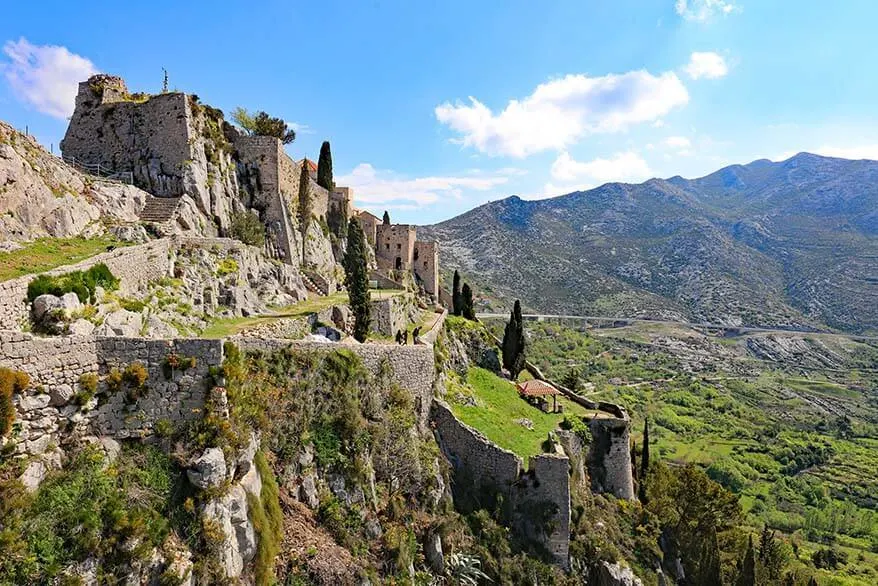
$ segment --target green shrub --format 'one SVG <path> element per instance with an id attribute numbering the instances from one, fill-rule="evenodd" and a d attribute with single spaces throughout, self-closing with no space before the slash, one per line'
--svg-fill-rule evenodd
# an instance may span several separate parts
<path id="1" fill-rule="evenodd" d="M 56 276 L 40 275 L 29 283 L 27 293 L 27 298 L 30 303 L 39 296 L 45 294 L 51 294 L 59 297 L 69 292 L 75 292 L 81 303 L 93 302 L 96 288 L 101 287 L 108 291 L 116 290 L 120 282 L 103 262 L 90 268 L 86 271 L 76 271 Z"/>
<path id="2" fill-rule="evenodd" d="M 145 307 L 145 303 L 142 301 L 134 299 L 121 299 L 119 302 L 121 307 L 126 310 L 136 313 L 141 313 Z"/>
<path id="3" fill-rule="evenodd" d="M 75 395 L 74 399 L 77 404 L 81 406 L 85 405 L 93 398 L 97 391 L 98 383 L 98 376 L 93 373 L 86 373 L 80 376 L 79 381 L 80 391 Z"/>
<path id="4" fill-rule="evenodd" d="M 29 386 L 30 382 L 29 376 L 25 373 L 4 368 L 0 368 L 0 437 L 5 437 L 11 429 L 15 416 L 15 410 L 12 400 L 13 393 L 21 393 Z"/>
<path id="5" fill-rule="evenodd" d="M 238 263 L 235 259 L 231 258 L 224 258 L 219 262 L 217 269 L 217 275 L 222 277 L 231 274 L 237 273 L 239 269 Z"/>
<path id="6" fill-rule="evenodd" d="M 267 461 L 263 452 L 258 450 L 254 459 L 262 481 L 261 497 L 257 497 L 251 493 L 247 493 L 248 507 L 258 539 L 255 564 L 256 584 L 262 586 L 266 586 L 274 583 L 274 566 L 283 536 L 283 517 L 279 502 L 279 489 L 272 470 Z"/>
<path id="7" fill-rule="evenodd" d="M 241 212 L 233 215 L 231 223 L 231 234 L 233 238 L 237 239 L 246 244 L 256 246 L 263 246 L 265 239 L 265 230 L 264 226 L 256 214 L 245 212 Z"/>

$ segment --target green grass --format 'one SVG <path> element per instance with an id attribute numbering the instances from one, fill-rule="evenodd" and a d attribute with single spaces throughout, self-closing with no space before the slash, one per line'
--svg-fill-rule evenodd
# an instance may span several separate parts
<path id="1" fill-rule="evenodd" d="M 0 252 L 0 282 L 26 275 L 40 273 L 61 266 L 75 263 L 105 251 L 109 245 L 123 246 L 127 245 L 107 238 L 86 239 L 77 237 L 67 239 L 45 238 L 36 240 L 20 249 L 10 252 Z"/>
<path id="2" fill-rule="evenodd" d="M 542 453 L 542 442 L 546 439 L 549 432 L 555 430 L 565 415 L 544 413 L 520 398 L 514 384 L 486 370 L 479 368 L 471 368 L 467 375 L 466 387 L 455 385 L 451 388 L 452 410 L 460 420 L 478 430 L 499 446 L 509 450 L 524 458 Z M 559 396 L 558 401 L 566 414 L 585 415 L 593 416 L 595 411 L 589 411 Z M 478 406 L 463 405 L 453 399 L 456 393 L 468 394 L 476 399 Z M 529 430 L 514 421 L 525 417 L 533 422 L 533 430 Z"/>

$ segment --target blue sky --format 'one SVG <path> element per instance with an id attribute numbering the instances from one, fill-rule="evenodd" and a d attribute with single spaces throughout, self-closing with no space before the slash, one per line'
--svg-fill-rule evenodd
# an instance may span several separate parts
<path id="1" fill-rule="evenodd" d="M 287 148 L 292 157 L 316 157 L 322 140 L 331 140 L 337 183 L 354 186 L 357 205 L 378 213 L 388 208 L 395 221 L 429 223 L 446 219 L 482 203 L 515 194 L 535 200 L 615 181 L 639 182 L 651 177 L 700 176 L 725 165 L 765 157 L 778 160 L 803 150 L 847 158 L 878 158 L 877 73 L 878 49 L 873 32 L 878 16 L 878 2 L 853 0 L 835 3 L 795 0 L 617 0 L 528 2 L 509 0 L 423 2 L 378 0 L 308 3 L 285 0 L 252 2 L 159 0 L 129 3 L 46 1 L 9 3 L 0 22 L 0 119 L 30 132 L 57 152 L 72 106 L 77 81 L 97 71 L 122 75 L 131 91 L 160 91 L 163 66 L 169 71 L 171 88 L 192 93 L 229 113 L 235 106 L 265 110 L 299 126 L 298 139 Z"/>

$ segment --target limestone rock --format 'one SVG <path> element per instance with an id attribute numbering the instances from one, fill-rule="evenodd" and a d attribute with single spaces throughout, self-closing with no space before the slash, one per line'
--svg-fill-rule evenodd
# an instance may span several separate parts
<path id="1" fill-rule="evenodd" d="M 444 574 L 445 566 L 441 537 L 438 533 L 431 533 L 427 538 L 424 547 L 424 552 L 425 558 L 431 569 L 436 573 L 440 575 Z"/>
<path id="2" fill-rule="evenodd" d="M 41 460 L 36 460 L 29 463 L 23 474 L 19 478 L 20 481 L 25 487 L 28 492 L 35 492 L 44 478 L 48 474 L 49 470 L 48 466 Z"/>
<path id="3" fill-rule="evenodd" d="M 193 464 L 187 471 L 187 477 L 192 484 L 203 489 L 220 485 L 226 478 L 227 469 L 224 455 L 221 449 L 217 448 L 208 448 Z"/>
<path id="4" fill-rule="evenodd" d="M 102 325 L 96 329 L 95 333 L 100 336 L 139 337 L 141 332 L 143 323 L 141 314 L 122 309 L 111 313 L 106 316 Z"/>
<path id="5" fill-rule="evenodd" d="M 617 563 L 610 564 L 609 562 L 603 561 L 593 572 L 591 583 L 595 586 L 642 586 L 642 581 L 636 577 L 630 567 L 624 567 Z"/>
<path id="6" fill-rule="evenodd" d="M 319 498 L 316 483 L 316 479 L 314 474 L 308 474 L 303 479 L 300 489 L 299 500 L 303 502 L 312 509 L 316 509 L 319 504 Z"/>
<path id="7" fill-rule="evenodd" d="M 138 224 L 134 224 L 130 225 L 119 225 L 110 227 L 109 231 L 116 239 L 125 242 L 138 243 L 143 243 L 149 241 L 149 236 L 143 226 Z"/>
<path id="8" fill-rule="evenodd" d="M 147 317 L 145 335 L 151 338 L 158 338 L 171 339 L 176 337 L 180 334 L 174 327 L 166 323 L 156 316 L 151 314 Z"/>
<path id="9" fill-rule="evenodd" d="M 67 292 L 61 298 L 62 309 L 65 313 L 65 317 L 69 317 L 74 313 L 82 309 L 82 305 L 76 293 L 72 292 Z"/>
<path id="10" fill-rule="evenodd" d="M 63 309 L 63 304 L 60 298 L 54 295 L 48 294 L 44 294 L 35 298 L 32 304 L 32 313 L 34 320 L 38 323 L 42 323 L 48 319 L 55 311 Z"/>
<path id="11" fill-rule="evenodd" d="M 255 554 L 257 542 L 254 528 L 249 519 L 246 492 L 241 486 L 236 484 L 231 487 L 227 494 L 206 504 L 203 510 L 204 516 L 217 524 L 225 537 L 219 549 L 220 562 L 227 577 L 232 578 L 240 576 L 246 563 L 250 561 Z"/>
<path id="12" fill-rule="evenodd" d="M 238 455 L 236 462 L 236 468 L 240 473 L 245 474 L 251 469 L 255 455 L 259 448 L 259 437 L 255 432 L 251 432 L 250 437 L 247 444 Z"/>
<path id="13" fill-rule="evenodd" d="M 51 387 L 49 391 L 50 400 L 49 405 L 54 407 L 65 405 L 71 400 L 76 393 L 71 385 L 63 384 L 59 384 Z"/>
<path id="14" fill-rule="evenodd" d="M 96 326 L 87 320 L 81 318 L 72 322 L 68 327 L 68 334 L 75 336 L 80 336 L 84 337 L 89 336 L 93 333 Z"/>

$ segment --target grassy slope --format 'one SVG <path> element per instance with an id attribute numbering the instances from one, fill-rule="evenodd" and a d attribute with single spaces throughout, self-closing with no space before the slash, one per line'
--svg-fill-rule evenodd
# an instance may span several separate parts
<path id="1" fill-rule="evenodd" d="M 78 238 L 61 239 L 47 238 L 37 240 L 20 249 L 10 252 L 0 252 L 0 282 L 25 275 L 43 272 L 59 266 L 75 263 L 105 251 L 108 245 L 124 246 L 124 244 L 108 239 L 86 239 Z"/>
<path id="2" fill-rule="evenodd" d="M 467 377 L 466 386 L 454 385 L 449 393 L 453 412 L 459 419 L 482 432 L 486 437 L 501 447 L 511 450 L 526 460 L 528 456 L 542 453 L 541 443 L 546 439 L 549 432 L 556 429 L 564 415 L 544 413 L 520 398 L 513 384 L 489 371 L 479 368 L 470 368 Z M 562 405 L 565 413 L 593 416 L 595 414 L 560 397 L 557 402 Z M 515 421 L 522 418 L 532 420 L 534 430 L 529 430 Z M 462 395 L 475 398 L 477 405 L 472 407 L 461 402 Z"/>

